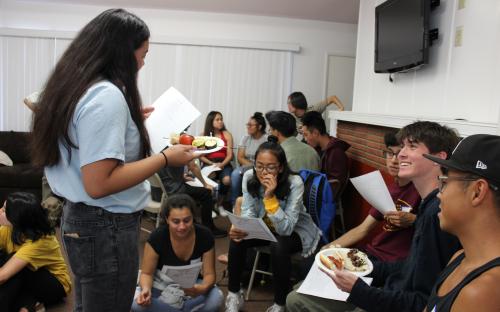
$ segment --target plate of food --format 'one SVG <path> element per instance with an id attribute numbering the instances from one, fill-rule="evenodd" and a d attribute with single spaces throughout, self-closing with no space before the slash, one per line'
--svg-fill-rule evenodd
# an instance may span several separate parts
<path id="1" fill-rule="evenodd" d="M 219 150 L 224 147 L 224 141 L 218 137 L 204 136 L 194 136 L 187 134 L 182 134 L 177 138 L 171 137 L 171 143 L 176 144 L 176 143 L 186 145 L 193 145 L 196 149 L 194 153 L 199 154 L 205 154 L 214 152 Z"/>
<path id="2" fill-rule="evenodd" d="M 353 248 L 330 248 L 322 250 L 316 254 L 315 261 L 319 267 L 325 270 L 345 270 L 359 276 L 365 276 L 372 272 L 373 268 L 373 264 L 365 253 Z"/>

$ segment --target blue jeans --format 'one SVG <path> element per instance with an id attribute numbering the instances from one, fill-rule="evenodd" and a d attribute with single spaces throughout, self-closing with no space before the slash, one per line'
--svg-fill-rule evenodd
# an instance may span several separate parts
<path id="1" fill-rule="evenodd" d="M 74 275 L 74 289 L 75 297 L 74 312 L 128 312 L 132 303 L 137 279 L 139 262 L 138 251 L 138 241 L 140 221 L 140 212 L 128 214 L 109 212 L 99 207 L 90 206 L 80 203 L 72 203 L 67 201 L 64 206 L 61 226 L 62 230 L 63 244 L 67 253 L 70 266 Z"/>
<path id="2" fill-rule="evenodd" d="M 198 311 L 203 312 L 211 312 L 218 311 L 223 301 L 223 293 L 216 285 L 206 294 L 191 298 L 185 301 L 182 309 L 178 309 L 174 308 L 158 299 L 161 293 L 158 289 L 154 288 L 152 290 L 152 296 L 151 305 L 147 306 L 141 306 L 137 304 L 135 299 L 132 306 L 132 312 L 187 312 L 191 311 L 196 307 L 203 305 Z M 137 287 L 137 291 L 141 291 L 139 287 Z"/>

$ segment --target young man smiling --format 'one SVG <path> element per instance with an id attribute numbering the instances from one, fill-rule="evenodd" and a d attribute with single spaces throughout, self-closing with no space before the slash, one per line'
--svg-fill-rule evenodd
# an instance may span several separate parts
<path id="1" fill-rule="evenodd" d="M 340 237 L 325 248 L 337 246 L 344 247 L 353 247 L 359 242 L 367 238 L 372 231 L 380 224 L 385 221 L 382 231 L 379 233 L 366 245 L 365 250 L 370 257 L 378 260 L 391 262 L 405 259 L 408 255 L 414 231 L 413 224 L 415 222 L 417 209 L 420 202 L 420 197 L 417 191 L 409 179 L 404 179 L 399 177 L 399 163 L 397 158 L 401 148 L 394 131 L 384 134 L 384 141 L 385 145 L 384 154 L 388 174 L 395 180 L 388 185 L 389 192 L 395 204 L 401 204 L 413 208 L 411 212 L 397 211 L 389 212 L 385 216 L 372 206 L 363 222 Z"/>
<path id="2" fill-rule="evenodd" d="M 426 311 L 456 312 L 461 311 L 478 311 L 480 302 L 480 311 L 500 311 L 500 293 L 498 289 L 498 280 L 500 280 L 500 215 L 500 136 L 479 134 L 467 137 L 458 145 L 450 159 L 445 160 L 429 155 L 423 155 L 444 167 L 447 173 L 439 177 L 440 189 L 438 196 L 441 201 L 439 217 L 441 229 L 458 236 L 464 249 L 456 253 L 453 259 L 440 275 L 429 298 Z"/>
<path id="3" fill-rule="evenodd" d="M 412 311 L 419 312 L 423 310 L 436 278 L 452 256 L 460 247 L 457 238 L 440 230 L 438 216 L 439 208 L 437 176 L 441 175 L 440 166 L 425 158 L 422 154 L 430 154 L 441 159 L 446 159 L 459 141 L 455 131 L 433 122 L 420 121 L 406 126 L 400 130 L 398 136 L 402 144 L 402 148 L 398 155 L 399 165 L 399 176 L 412 181 L 422 199 L 419 209 L 419 214 L 415 223 L 415 230 L 408 258 L 400 262 L 375 262 L 373 271 L 371 275 L 374 279 L 371 287 L 353 273 L 344 271 L 326 272 L 332 279 L 339 289 L 350 294 L 346 302 L 334 301 L 305 295 L 287 296 L 287 310 L 292 311 L 342 311 L 351 310 L 357 307 L 367 311 Z"/>

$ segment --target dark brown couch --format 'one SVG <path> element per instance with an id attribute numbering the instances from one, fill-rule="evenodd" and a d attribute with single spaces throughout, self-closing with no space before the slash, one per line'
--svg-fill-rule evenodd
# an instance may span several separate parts
<path id="1" fill-rule="evenodd" d="M 0 131 L 0 150 L 6 153 L 13 160 L 13 166 L 0 166 L 0 202 L 2 204 L 8 194 L 17 191 L 26 191 L 34 193 L 41 197 L 42 178 L 43 170 L 34 168 L 30 163 L 30 159 L 28 149 L 29 133 L 25 132 L 4 131 Z"/>

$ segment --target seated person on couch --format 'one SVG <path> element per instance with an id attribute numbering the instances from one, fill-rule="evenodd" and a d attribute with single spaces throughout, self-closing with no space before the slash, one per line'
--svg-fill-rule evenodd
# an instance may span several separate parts
<path id="1" fill-rule="evenodd" d="M 71 291 L 71 282 L 67 267 L 61 252 L 59 243 L 55 236 L 55 232 L 48 220 L 46 211 L 41 207 L 39 199 L 34 194 L 23 192 L 16 192 L 9 195 L 4 205 L 0 210 L 0 295 L 1 311 L 33 311 L 37 302 L 47 305 L 59 302 Z"/>
<path id="2" fill-rule="evenodd" d="M 386 148 L 383 152 L 386 160 L 386 165 L 389 175 L 393 177 L 394 181 L 388 186 L 389 192 L 395 204 L 401 206 L 408 206 L 412 208 L 411 212 L 396 211 L 388 213 L 384 216 L 372 206 L 368 214 L 363 222 L 340 237 L 324 248 L 327 248 L 331 246 L 352 247 L 362 240 L 366 239 L 375 227 L 385 220 L 383 231 L 378 234 L 366 245 L 365 250 L 370 257 L 382 261 L 393 261 L 404 260 L 408 255 L 413 235 L 414 229 L 413 225 L 416 219 L 416 210 L 420 202 L 420 197 L 412 182 L 408 179 L 398 177 L 399 167 L 397 156 L 401 148 L 397 140 L 394 132 L 389 132 L 384 137 Z"/>

